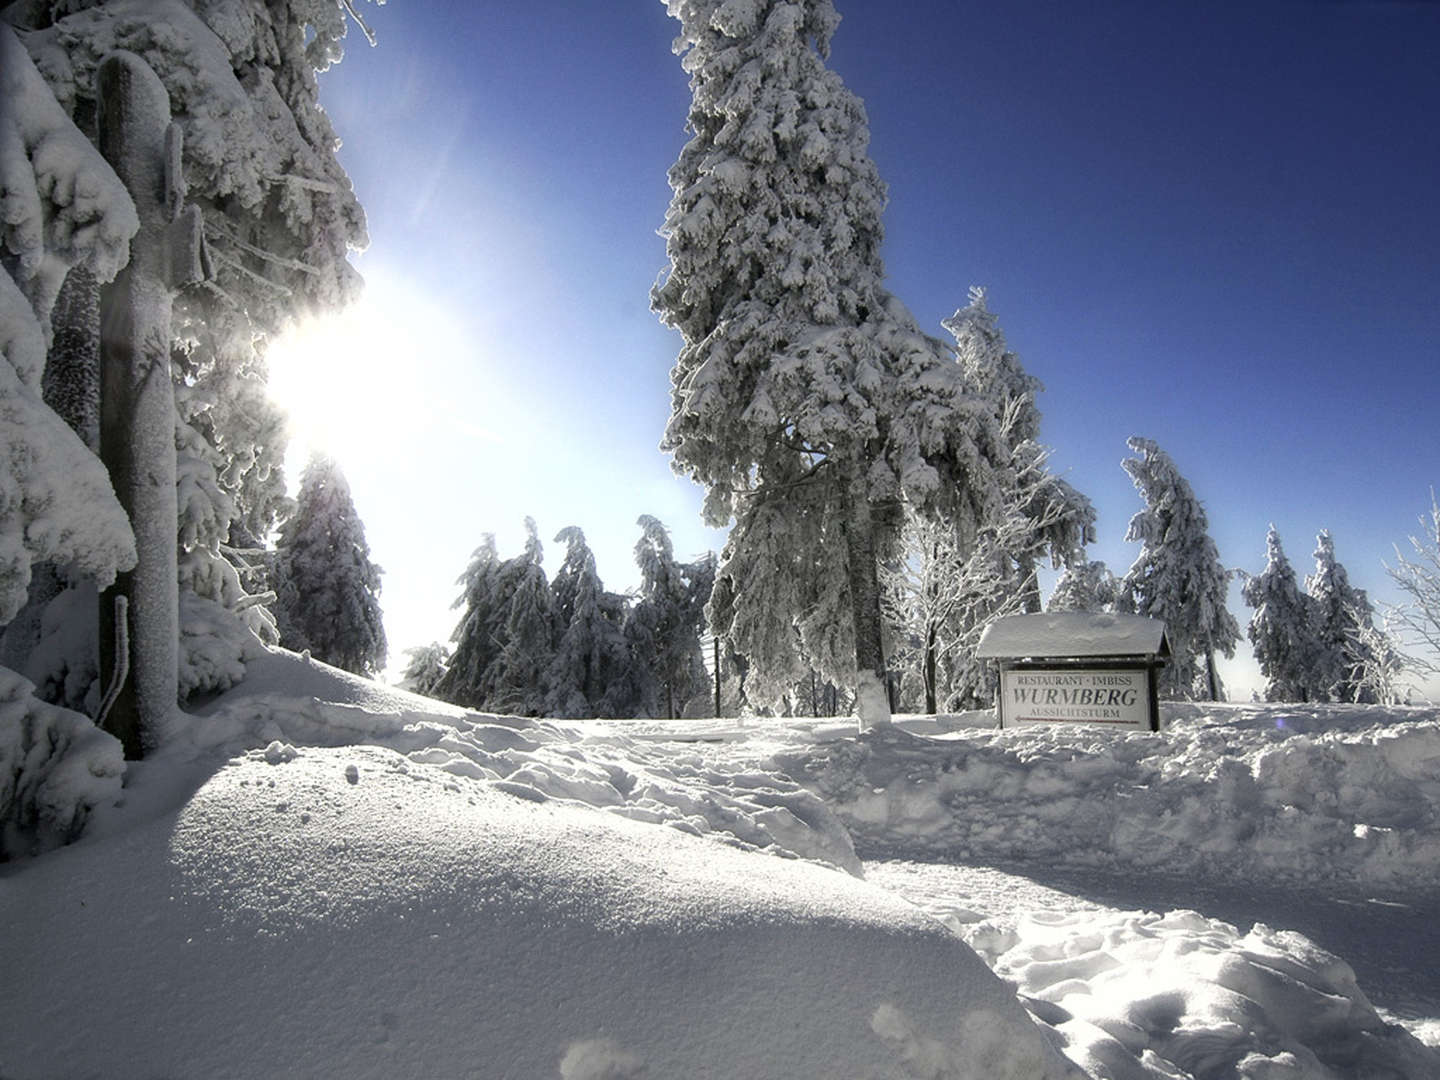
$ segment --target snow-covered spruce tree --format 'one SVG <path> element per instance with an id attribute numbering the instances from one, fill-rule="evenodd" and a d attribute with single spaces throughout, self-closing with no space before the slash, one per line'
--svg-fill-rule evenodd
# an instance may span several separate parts
<path id="1" fill-rule="evenodd" d="M 482 685 L 485 673 L 498 656 L 504 640 L 504 627 L 509 608 L 509 593 L 513 587 L 506 579 L 505 566 L 499 558 L 493 534 L 486 533 L 472 555 L 466 570 L 457 581 L 463 591 L 452 606 L 466 609 L 452 635 L 454 647 L 446 672 L 435 688 L 435 695 L 444 700 L 464 706 L 478 708 L 483 705 Z"/>
<path id="2" fill-rule="evenodd" d="M 829 0 L 667 0 L 668 11 L 682 23 L 676 48 L 691 79 L 690 139 L 669 174 L 673 197 L 663 228 L 671 269 L 651 295 L 655 311 L 684 338 L 672 375 L 672 413 L 662 446 L 673 453 L 676 467 L 706 487 L 705 517 L 717 526 L 736 521 L 717 574 L 722 631 L 752 664 L 748 691 L 780 696 L 814 668 L 859 688 L 861 726 L 889 722 L 876 565 L 904 500 L 924 514 L 979 520 L 1001 492 L 991 463 L 1006 458 L 988 411 L 965 393 L 959 368 L 882 284 L 880 250 L 885 189 L 867 152 L 868 132 L 863 104 L 824 63 L 839 17 Z M 854 649 L 849 658 L 834 654 L 844 644 Z"/>
<path id="3" fill-rule="evenodd" d="M 524 552 L 501 567 L 500 576 L 508 602 L 500 632 L 498 653 L 483 674 L 480 689 L 485 708 L 510 714 L 536 716 L 543 711 L 547 691 L 546 679 L 553 658 L 555 642 L 554 598 L 543 569 L 543 549 L 534 520 L 527 516 L 525 523 L 527 537 Z"/>
<path id="4" fill-rule="evenodd" d="M 1423 515 L 1419 518 L 1420 532 L 1408 538 L 1412 554 L 1408 557 L 1397 545 L 1395 565 L 1386 564 L 1386 571 L 1405 596 L 1405 602 L 1390 609 L 1390 615 L 1405 647 L 1409 650 L 1412 668 L 1431 674 L 1440 674 L 1440 504 L 1431 488 L 1431 505 L 1428 517 Z"/>
<path id="5" fill-rule="evenodd" d="M 1098 612 L 1113 610 L 1118 586 L 1117 580 L 1104 561 L 1079 561 L 1066 568 L 1057 580 L 1046 605 L 1047 611 L 1075 611 Z"/>
<path id="6" fill-rule="evenodd" d="M 630 663 L 628 645 L 623 632 L 623 608 L 607 602 L 607 596 L 597 572 L 594 557 L 581 529 L 572 525 L 558 532 L 554 541 L 567 544 L 565 559 L 552 582 L 558 641 L 548 674 L 544 715 L 565 718 L 578 718 L 611 715 L 606 709 L 615 700 L 611 690 L 624 683 Z"/>
<path id="7" fill-rule="evenodd" d="M 1318 659 L 1318 646 L 1315 604 L 1299 587 L 1292 567 L 1284 553 L 1278 533 L 1272 523 L 1267 534 L 1267 565 L 1262 574 L 1246 578 L 1242 590 L 1244 602 L 1255 610 L 1246 631 L 1260 671 L 1266 678 L 1265 699 L 1272 702 L 1307 702 L 1310 698 L 1309 684 Z"/>
<path id="8" fill-rule="evenodd" d="M 992 413 L 1011 453 L 1016 488 L 1005 509 L 1032 523 L 1029 531 L 1013 532 L 1010 553 L 1018 586 L 1024 593 L 1024 611 L 1039 612 L 1041 601 L 1037 568 L 1042 558 L 1048 558 L 1053 570 L 1073 564 L 1081 555 L 1086 544 L 1094 540 L 1095 511 L 1089 499 L 1047 469 L 1048 450 L 1038 443 L 1041 415 L 1035 397 L 1044 389 L 1040 381 L 1025 371 L 1018 356 L 1008 348 L 997 318 L 987 307 L 985 289 L 972 286 L 967 304 L 941 323 L 954 336 L 957 360 L 970 390 L 991 403 Z"/>
<path id="9" fill-rule="evenodd" d="M 426 645 L 414 647 L 404 650 L 408 659 L 399 684 L 401 688 L 423 696 L 433 696 L 447 669 L 450 654 L 449 647 L 440 642 L 432 642 Z"/>
<path id="10" fill-rule="evenodd" d="M 1142 550 L 1122 580 L 1116 607 L 1165 622 L 1173 656 L 1161 676 L 1162 692 L 1178 697 L 1220 699 L 1222 690 L 1214 659 L 1216 649 L 1229 658 L 1240 638 L 1240 628 L 1226 606 L 1229 575 L 1220 562 L 1203 507 L 1169 456 L 1150 439 L 1131 437 L 1127 444 L 1139 457 L 1122 461 L 1146 506 L 1130 520 L 1125 540 L 1142 544 Z"/>
<path id="11" fill-rule="evenodd" d="M 632 661 L 638 673 L 639 709 L 642 715 L 674 717 L 681 714 L 690 696 L 704 690 L 705 681 L 700 639 L 703 629 L 703 607 L 710 590 L 703 585 L 713 582 L 713 562 L 706 560 L 694 565 L 676 562 L 672 544 L 667 528 L 653 516 L 642 515 L 637 521 L 643 532 L 635 547 L 636 563 L 641 572 L 640 591 L 630 610 L 624 630 Z M 694 582 L 698 567 L 699 583 Z"/>
<path id="12" fill-rule="evenodd" d="M 1378 659 L 1370 653 L 1368 643 L 1373 641 L 1374 611 L 1365 591 L 1351 586 L 1345 567 L 1335 557 L 1333 540 L 1327 529 L 1317 535 L 1314 573 L 1305 577 L 1306 591 L 1313 604 L 1317 646 L 1315 663 L 1310 676 L 1311 691 L 1315 699 L 1323 701 L 1355 702 L 1367 699 L 1359 676 Z"/>
<path id="13" fill-rule="evenodd" d="M 370 561 L 368 545 L 346 481 L 335 461 L 313 454 L 303 472 L 293 514 L 281 525 L 277 540 L 277 574 L 280 584 L 277 613 L 282 645 L 299 651 L 308 649 L 314 658 L 356 674 L 372 675 L 382 668 L 387 650 L 379 599 L 381 569 Z"/>

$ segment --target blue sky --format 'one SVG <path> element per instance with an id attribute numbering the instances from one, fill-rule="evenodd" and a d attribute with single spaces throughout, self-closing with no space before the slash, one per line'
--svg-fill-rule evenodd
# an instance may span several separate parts
<path id="1" fill-rule="evenodd" d="M 975 283 L 985 285 L 1011 345 L 1048 389 L 1039 399 L 1053 463 L 1098 506 L 1095 555 L 1122 572 L 1137 553 L 1122 537 L 1139 500 L 1120 466 L 1130 434 L 1152 437 L 1173 456 L 1205 504 L 1224 563 L 1259 572 L 1270 521 L 1303 575 L 1319 528 L 1329 528 L 1354 582 L 1393 599 L 1381 563 L 1411 531 L 1440 477 L 1440 199 L 1440 3 L 1010 3 L 844 0 L 830 64 L 868 105 L 874 159 L 890 187 L 885 254 L 890 286 L 934 333 Z M 495 531 L 504 554 L 519 550 L 523 516 L 533 514 L 546 541 L 568 523 L 585 528 L 610 587 L 632 585 L 636 516 L 650 512 L 670 524 L 682 557 L 724 541 L 698 521 L 699 494 L 656 449 L 668 414 L 668 372 L 679 342 L 648 310 L 648 288 L 667 265 L 658 229 L 669 199 L 666 172 L 683 146 L 689 94 L 663 3 L 447 4 L 399 1 L 366 11 L 380 46 L 353 35 L 346 61 L 322 78 L 322 96 L 345 143 L 341 155 L 369 215 L 372 248 L 355 261 L 371 285 L 362 310 L 310 342 L 307 377 L 279 356 L 275 378 L 300 427 L 340 456 L 386 579 L 382 597 L 393 651 L 449 634 L 456 579 L 484 532 Z M 348 332 L 328 361 L 317 354 Z"/>

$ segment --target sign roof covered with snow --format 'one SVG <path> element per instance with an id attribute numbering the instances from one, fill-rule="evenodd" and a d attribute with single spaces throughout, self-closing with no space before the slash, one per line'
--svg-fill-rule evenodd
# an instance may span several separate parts
<path id="1" fill-rule="evenodd" d="M 986 626 L 977 648 L 977 656 L 983 658 L 1023 658 L 1138 656 L 1169 656 L 1170 650 L 1163 621 L 1136 615 L 1067 611 L 1018 615 L 999 619 Z"/>

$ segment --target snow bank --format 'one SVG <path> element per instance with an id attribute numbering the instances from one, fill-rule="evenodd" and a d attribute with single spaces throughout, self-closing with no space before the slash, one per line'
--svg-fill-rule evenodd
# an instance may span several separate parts
<path id="1" fill-rule="evenodd" d="M 33 698 L 33 685 L 9 669 L 0 667 L 0 861 L 53 848 L 76 838 L 95 808 L 113 804 L 119 798 L 125 766 L 119 741 L 96 728 L 87 716 Z"/>
<path id="2" fill-rule="evenodd" d="M 0 1070 L 8 1076 L 394 1077 L 639 1078 L 977 1077 L 1030 1080 L 1077 1075 L 979 958 L 945 929 L 885 891 L 812 862 L 771 858 L 549 797 L 537 802 L 529 782 L 481 780 L 382 746 L 292 747 L 277 743 L 229 762 L 177 810 L 101 843 L 84 841 L 0 880 L 0 924 L 27 930 L 0 936 Z M 491 754 L 535 755 L 529 731 L 498 727 Z"/>
<path id="3" fill-rule="evenodd" d="M 301 746 L 373 745 L 396 751 L 412 763 L 485 784 L 538 803 L 555 800 L 722 841 L 739 848 L 828 863 L 858 875 L 861 869 L 845 826 L 812 792 L 773 772 L 626 736 L 611 728 L 587 732 L 563 723 L 474 713 L 366 680 L 283 650 L 257 650 L 243 682 L 195 717 L 182 721 L 168 746 L 140 768 L 157 777 L 130 795 L 130 802 L 145 801 L 151 811 L 181 802 L 210 773 L 216 761 L 271 744 Z M 96 826 L 108 834 L 127 827 L 125 814 Z"/>
<path id="4" fill-rule="evenodd" d="M 860 851 L 883 850 L 891 857 L 940 857 L 950 860 L 1043 860 L 1052 865 L 1114 868 L 1238 881 L 1262 878 L 1426 888 L 1440 885 L 1440 709 L 1190 707 L 1172 712 L 1172 722 L 1160 733 L 1123 733 L 1075 727 L 1025 731 L 963 731 L 943 739 L 922 739 L 901 731 L 865 735 L 856 741 L 778 751 L 776 765 L 817 792 L 846 821 Z"/>

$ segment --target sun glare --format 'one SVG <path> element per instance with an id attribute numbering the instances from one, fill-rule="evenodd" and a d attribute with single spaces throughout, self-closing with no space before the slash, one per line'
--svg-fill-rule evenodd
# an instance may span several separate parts
<path id="1" fill-rule="evenodd" d="M 358 301 L 348 309 L 314 319 L 275 339 L 268 351 L 270 396 L 289 415 L 291 436 L 286 471 L 295 483 L 310 452 L 328 453 L 345 467 L 370 462 L 389 453 L 400 442 L 431 438 L 449 406 L 435 389 L 445 382 L 432 370 L 457 353 L 463 335 L 453 319 L 430 302 L 408 294 L 382 275 L 366 269 L 367 286 Z"/>

